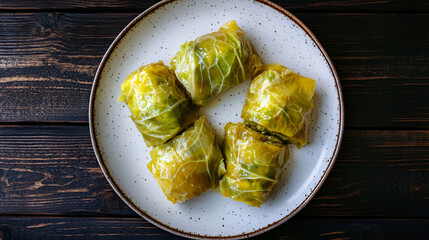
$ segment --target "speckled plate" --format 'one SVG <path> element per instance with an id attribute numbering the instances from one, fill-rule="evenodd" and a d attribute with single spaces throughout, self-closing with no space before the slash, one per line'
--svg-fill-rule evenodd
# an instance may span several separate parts
<path id="1" fill-rule="evenodd" d="M 339 80 L 331 61 L 319 42 L 306 26 L 293 15 L 276 5 L 262 0 L 205 0 L 195 1 L 189 0 L 162 1 L 138 16 L 122 31 L 109 48 L 101 62 L 95 77 L 90 100 L 89 115 L 91 137 L 97 159 L 108 181 L 119 196 L 135 211 L 144 218 L 163 229 L 182 236 L 193 238 L 243 238 L 256 235 L 278 226 L 289 219 L 306 205 L 321 186 L 333 165 L 338 152 L 342 136 L 344 119 L 342 97 Z M 298 73 L 316 80 L 316 89 L 312 122 L 309 131 L 309 144 L 300 150 L 290 146 L 291 157 L 285 165 L 284 173 L 280 183 L 276 185 L 268 201 L 260 208 L 251 207 L 224 197 L 216 190 L 207 192 L 200 196 L 182 203 L 173 205 L 166 199 L 158 185 L 146 166 L 150 159 L 149 150 L 130 118 L 128 108 L 117 100 L 120 94 L 120 85 L 130 73 L 140 66 L 161 60 L 168 64 L 181 44 L 198 36 L 215 31 L 223 24 L 234 19 L 242 27 L 265 63 L 279 63 L 288 67 Z M 204 114 L 222 142 L 224 132 L 223 127 L 228 122 L 239 122 L 242 106 L 250 80 L 223 93 L 199 111 Z"/>

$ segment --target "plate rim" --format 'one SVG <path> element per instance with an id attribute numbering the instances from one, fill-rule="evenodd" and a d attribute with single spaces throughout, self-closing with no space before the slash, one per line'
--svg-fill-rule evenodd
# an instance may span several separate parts
<path id="1" fill-rule="evenodd" d="M 92 146 L 99 165 L 105 177 L 117 195 L 134 211 L 141 217 L 158 227 L 171 233 L 184 237 L 199 239 L 241 239 L 258 235 L 268 231 L 282 224 L 291 218 L 305 207 L 320 189 L 330 172 L 338 155 L 343 136 L 344 128 L 344 104 L 341 84 L 336 70 L 331 60 L 319 41 L 306 25 L 294 15 L 280 6 L 267 0 L 253 0 L 270 7 L 296 23 L 314 42 L 323 56 L 330 69 L 335 81 L 335 87 L 337 91 L 339 104 L 339 121 L 337 138 L 333 154 L 325 171 L 314 188 L 304 201 L 287 215 L 280 219 L 264 227 L 251 232 L 230 236 L 206 236 L 183 231 L 164 224 L 143 211 L 120 189 L 108 170 L 100 153 L 97 139 L 95 135 L 94 120 L 94 108 L 95 94 L 98 87 L 100 77 L 106 63 L 110 57 L 112 52 L 120 41 L 132 27 L 145 17 L 154 11 L 165 5 L 180 0 L 163 0 L 151 6 L 132 20 L 116 37 L 105 53 L 98 67 L 94 78 L 89 101 L 89 128 Z"/>

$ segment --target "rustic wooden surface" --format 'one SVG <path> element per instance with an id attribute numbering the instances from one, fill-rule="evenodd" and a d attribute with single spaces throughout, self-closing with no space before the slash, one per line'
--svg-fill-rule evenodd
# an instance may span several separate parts
<path id="1" fill-rule="evenodd" d="M 407 1 L 401 0 L 385 0 L 381 1 L 367 0 L 355 0 L 351 1 L 337 0 L 287 0 L 276 0 L 271 1 L 287 9 L 295 11 L 308 12 L 338 11 L 339 12 L 363 12 L 367 11 L 376 12 L 429 12 L 429 3 L 425 0 L 411 0 Z M 91 1 L 73 0 L 64 1 L 54 0 L 41 0 L 37 1 L 31 0 L 9 0 L 0 3 L 0 10 L 60 10 L 65 11 L 69 10 L 92 11 L 115 11 L 119 12 L 132 11 L 143 11 L 152 5 L 158 2 L 158 0 L 96 0 Z"/>
<path id="2" fill-rule="evenodd" d="M 135 17 L 138 13 L 68 13 L 58 12 L 0 13 L 3 25 L 0 29 L 0 38 L 2 42 L 0 49 L 0 66 L 3 70 L 0 79 L 0 122 L 87 122 L 88 103 L 92 81 L 99 63 L 108 46 L 125 25 Z M 346 127 L 429 128 L 429 115 L 427 88 L 429 84 L 429 27 L 429 14 L 345 13 L 297 13 L 296 15 L 314 32 L 332 58 L 340 77 L 343 89 L 348 94 L 344 94 Z"/>
<path id="3" fill-rule="evenodd" d="M 179 238 L 154 226 L 139 217 L 123 203 L 107 183 L 96 161 L 89 137 L 87 108 L 93 77 L 102 56 L 114 38 L 128 22 L 157 1 L 113 0 L 100 1 L 8 0 L 0 3 L 0 240 L 21 239 L 62 239 L 67 237 L 77 239 L 177 239 Z M 284 224 L 254 239 L 426 239 L 429 234 L 429 9 L 429 2 L 422 0 L 407 1 L 395 0 L 380 1 L 358 0 L 354 1 L 290 0 L 274 1 L 292 12 L 314 32 L 333 60 L 339 74 L 344 94 L 346 120 L 345 133 L 339 156 L 328 178 L 313 200 L 296 216 Z"/>
<path id="4" fill-rule="evenodd" d="M 64 238 L 81 239 L 128 239 L 132 240 L 139 239 L 183 239 L 160 229 L 146 222 L 140 218 L 110 218 L 96 217 L 90 218 L 72 217 L 30 217 L 4 217 L 0 219 L 0 224 L 5 224 L 9 227 L 3 229 L 4 236 L 14 239 L 54 239 L 63 240 Z M 295 217 L 286 224 L 267 233 L 253 238 L 255 239 L 384 239 L 419 239 L 427 233 L 426 229 L 429 224 L 427 220 L 380 219 L 359 219 L 355 220 L 345 219 L 324 219 Z"/>
<path id="5" fill-rule="evenodd" d="M 0 189 L 5 189 L 0 192 L 0 213 L 12 215 L 17 214 L 87 215 L 96 216 L 138 216 L 121 201 L 109 186 L 97 163 L 92 149 L 87 126 L 46 126 L 0 126 Z M 315 197 L 300 214 L 304 216 L 387 217 L 404 217 L 421 218 L 427 216 L 429 187 L 428 161 L 429 157 L 429 131 L 363 130 L 350 130 L 345 133 L 339 156 L 327 180 Z"/>

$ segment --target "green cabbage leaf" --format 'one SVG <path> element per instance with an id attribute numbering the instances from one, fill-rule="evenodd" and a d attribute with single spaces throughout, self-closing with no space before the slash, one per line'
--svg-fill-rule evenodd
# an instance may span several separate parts
<path id="1" fill-rule="evenodd" d="M 223 91 L 241 83 L 250 78 L 252 78 L 258 73 L 262 66 L 261 60 L 245 35 L 243 30 L 237 26 L 236 21 L 229 21 L 216 32 L 201 36 L 194 40 L 184 43 L 171 62 L 171 64 L 179 80 L 190 94 L 194 105 L 202 106 Z"/>
<path id="2" fill-rule="evenodd" d="M 217 187 L 220 177 L 225 173 L 225 168 L 222 155 L 216 139 L 214 130 L 207 123 L 203 115 L 188 129 L 165 144 L 154 147 L 150 153 L 152 159 L 147 166 L 155 178 L 168 200 L 173 203 L 182 202 L 186 200 L 197 196 L 210 189 Z"/>
<path id="3" fill-rule="evenodd" d="M 196 119 L 196 115 L 189 112 L 192 111 L 192 104 L 184 89 L 179 86 L 174 72 L 161 62 L 150 64 L 143 66 L 128 76 L 121 86 L 121 94 L 118 100 L 126 103 L 131 111 L 131 118 L 142 135 L 146 144 L 148 147 L 162 144 L 170 139 Z"/>
<path id="4" fill-rule="evenodd" d="M 263 65 L 263 72 L 261 73 L 252 80 L 251 85 L 247 93 L 241 116 L 244 120 L 244 123 L 259 131 L 276 136 L 286 143 L 294 143 L 299 148 L 303 147 L 307 142 L 307 133 L 311 118 L 313 106 L 313 96 L 315 92 L 315 80 L 300 75 L 285 67 L 278 64 Z"/>
<path id="5" fill-rule="evenodd" d="M 289 152 L 287 146 L 283 146 L 280 141 L 275 137 L 262 134 L 246 126 L 242 123 L 228 123 L 225 127 L 224 152 L 227 171 L 220 182 L 220 190 L 222 194 L 235 200 L 244 202 L 249 205 L 259 207 L 267 200 L 275 184 L 280 180 L 282 173 L 282 167 L 289 156 Z"/>

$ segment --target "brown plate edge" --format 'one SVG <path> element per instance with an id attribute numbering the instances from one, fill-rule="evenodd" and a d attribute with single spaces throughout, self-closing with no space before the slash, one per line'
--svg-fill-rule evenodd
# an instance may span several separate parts
<path id="1" fill-rule="evenodd" d="M 176 1 L 177 0 L 164 0 L 150 7 L 131 21 L 117 36 L 104 55 L 95 75 L 90 97 L 89 106 L 89 127 L 91 140 L 95 155 L 102 171 L 111 186 L 119 197 L 133 210 L 139 215 L 151 223 L 164 230 L 183 237 L 198 239 L 241 239 L 258 235 L 268 231 L 280 225 L 288 220 L 305 207 L 318 191 L 326 179 L 333 166 L 338 154 L 343 136 L 344 126 L 344 105 L 341 86 L 337 72 L 331 60 L 321 44 L 310 30 L 296 17 L 288 11 L 278 5 L 267 0 L 255 0 L 276 10 L 295 22 L 299 26 L 304 30 L 307 35 L 311 38 L 322 53 L 325 60 L 329 66 L 332 74 L 335 79 L 335 86 L 337 90 L 340 112 L 339 120 L 340 120 L 336 143 L 333 156 L 331 158 L 328 167 L 315 187 L 305 200 L 288 215 L 277 221 L 255 231 L 249 233 L 225 237 L 219 236 L 206 236 L 185 232 L 166 225 L 158 221 L 136 206 L 117 185 L 111 176 L 99 152 L 97 140 L 94 133 L 94 126 L 93 115 L 95 94 L 100 76 L 106 62 L 109 58 L 111 53 L 122 38 L 132 27 L 147 15 L 156 10 L 160 7 L 168 3 Z"/>

